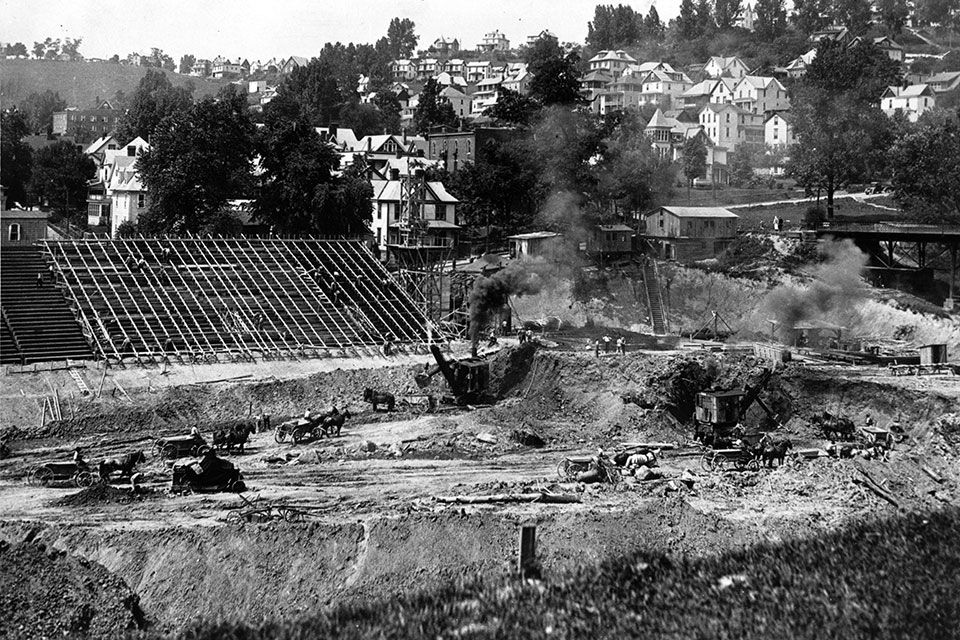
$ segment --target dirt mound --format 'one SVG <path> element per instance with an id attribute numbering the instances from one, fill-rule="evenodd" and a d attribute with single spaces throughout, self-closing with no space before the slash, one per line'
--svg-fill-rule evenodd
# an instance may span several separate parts
<path id="1" fill-rule="evenodd" d="M 529 342 L 513 347 L 508 347 L 499 351 L 489 360 L 490 382 L 490 393 L 499 398 L 503 398 L 525 381 L 533 363 L 537 348 L 536 343 Z"/>
<path id="2" fill-rule="evenodd" d="M 64 497 L 54 503 L 58 506 L 78 507 L 101 504 L 130 504 L 159 497 L 157 493 L 147 489 L 140 489 L 135 493 L 129 490 L 123 490 L 104 483 L 98 483 L 77 492 Z"/>
<path id="3" fill-rule="evenodd" d="M 0 636 L 10 638 L 89 637 L 93 638 L 116 637 L 128 630 L 144 628 L 144 619 L 137 596 L 125 583 L 98 564 L 32 543 L 9 545 L 0 542 Z"/>

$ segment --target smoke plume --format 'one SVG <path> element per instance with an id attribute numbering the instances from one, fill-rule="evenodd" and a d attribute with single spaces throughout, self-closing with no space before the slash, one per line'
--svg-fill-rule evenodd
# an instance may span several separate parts
<path id="1" fill-rule="evenodd" d="M 546 261 L 538 259 L 512 261 L 507 267 L 488 277 L 482 276 L 476 279 L 469 297 L 469 327 L 472 346 L 476 349 L 481 328 L 489 323 L 493 314 L 500 311 L 508 302 L 510 295 L 530 295 L 538 293 L 542 289 L 544 280 L 543 274 L 550 267 Z"/>
<path id="2" fill-rule="evenodd" d="M 783 338 L 792 339 L 794 325 L 817 320 L 840 324 L 853 315 L 858 304 L 866 298 L 866 292 L 860 277 L 868 257 L 848 239 L 841 242 L 830 242 L 822 248 L 827 259 L 813 270 L 813 282 L 806 286 L 787 284 L 781 285 L 767 294 L 763 307 L 768 317 L 776 321 Z"/>

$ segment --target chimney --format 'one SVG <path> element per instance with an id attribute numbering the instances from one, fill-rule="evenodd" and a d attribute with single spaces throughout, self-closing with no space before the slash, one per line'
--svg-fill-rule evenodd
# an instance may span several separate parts
<path id="1" fill-rule="evenodd" d="M 400 172 L 399 168 L 391 168 L 390 171 L 390 179 L 394 181 L 398 181 L 400 178 Z"/>

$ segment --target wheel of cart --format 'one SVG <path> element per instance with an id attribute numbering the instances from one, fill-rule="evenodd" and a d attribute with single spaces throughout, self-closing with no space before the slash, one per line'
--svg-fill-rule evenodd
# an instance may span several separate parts
<path id="1" fill-rule="evenodd" d="M 295 427 L 292 432 L 292 441 L 294 444 L 298 444 L 306 439 L 308 432 L 305 427 Z"/>
<path id="2" fill-rule="evenodd" d="M 92 486 L 96 481 L 94 474 L 86 470 L 78 470 L 72 478 L 75 485 L 80 488 L 84 488 Z"/>
<path id="3" fill-rule="evenodd" d="M 702 469 L 707 472 L 714 472 L 719 466 L 722 461 L 718 460 L 716 451 L 706 451 L 700 459 L 700 464 Z"/>
<path id="4" fill-rule="evenodd" d="M 45 466 L 41 466 L 34 470 L 29 479 L 29 483 L 33 485 L 45 487 L 54 481 L 54 474 L 52 470 Z"/>
<path id="5" fill-rule="evenodd" d="M 277 443 L 281 443 L 285 442 L 290 434 L 290 429 L 291 425 L 288 423 L 282 423 L 276 427 L 274 434 L 274 438 Z"/>

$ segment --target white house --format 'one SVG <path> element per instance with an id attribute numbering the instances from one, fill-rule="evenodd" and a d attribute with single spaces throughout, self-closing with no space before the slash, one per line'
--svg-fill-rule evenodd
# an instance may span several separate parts
<path id="1" fill-rule="evenodd" d="M 768 117 L 764 124 L 764 143 L 769 146 L 773 147 L 788 146 L 796 142 L 794 135 L 792 123 L 792 119 L 789 112 L 775 112 Z"/>
<path id="2" fill-rule="evenodd" d="M 741 144 L 750 144 L 758 146 L 764 144 L 764 121 L 762 115 L 747 112 L 732 104 L 708 104 L 699 112 L 699 121 L 707 136 L 718 146 L 723 147 L 732 152 Z"/>
<path id="3" fill-rule="evenodd" d="M 793 79 L 801 77 L 805 75 L 807 67 L 812 63 L 816 56 L 817 50 L 813 48 L 790 62 L 786 67 L 787 76 Z"/>
<path id="4" fill-rule="evenodd" d="M 440 97 L 450 103 L 455 114 L 461 118 L 467 118 L 472 112 L 472 97 L 466 94 L 453 86 L 448 86 L 439 93 Z"/>
<path id="5" fill-rule="evenodd" d="M 418 61 L 414 59 L 398 59 L 391 62 L 391 70 L 394 81 L 415 80 L 418 76 Z"/>
<path id="6" fill-rule="evenodd" d="M 703 71 L 709 77 L 717 78 L 724 77 L 731 77 L 738 80 L 749 73 L 749 69 L 743 61 L 738 57 L 734 57 L 712 56 L 705 65 Z"/>
<path id="7" fill-rule="evenodd" d="M 477 50 L 481 52 L 500 51 L 508 51 L 510 48 L 510 43 L 506 36 L 498 30 L 486 33 L 481 42 L 477 46 Z"/>
<path id="8" fill-rule="evenodd" d="M 379 247 L 384 250 L 387 244 L 398 242 L 402 215 L 401 207 L 402 187 L 398 173 L 393 171 L 390 180 L 372 180 L 373 196 L 371 200 L 373 211 L 371 230 Z M 459 201 L 448 193 L 441 182 L 426 182 L 422 202 L 422 217 L 427 226 L 427 241 L 455 243 L 456 235 L 460 228 L 456 223 L 456 209 Z"/>
<path id="9" fill-rule="evenodd" d="M 910 122 L 916 122 L 925 111 L 934 108 L 936 99 L 933 90 L 926 84 L 916 84 L 904 88 L 891 86 L 886 89 L 881 97 L 881 108 L 886 115 L 892 116 L 898 111 L 902 111 Z"/>
<path id="10" fill-rule="evenodd" d="M 713 104 L 733 104 L 737 80 L 729 77 L 722 77 L 717 80 L 710 95 L 709 102 Z"/>
<path id="11" fill-rule="evenodd" d="M 789 109 L 789 101 L 786 88 L 776 78 L 768 77 L 747 75 L 740 79 L 733 91 L 733 103 L 743 109 L 759 115 L 769 111 Z"/>

